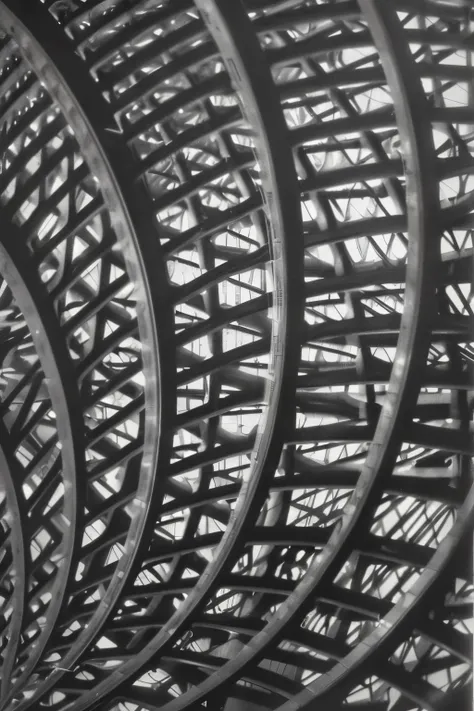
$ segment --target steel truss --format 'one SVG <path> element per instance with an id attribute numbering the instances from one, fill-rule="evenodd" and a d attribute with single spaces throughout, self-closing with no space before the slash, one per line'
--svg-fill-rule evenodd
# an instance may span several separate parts
<path id="1" fill-rule="evenodd" d="M 471 697 L 474 491 L 472 484 L 472 244 L 474 225 L 474 13 L 468 0 L 19 0 L 0 0 L 0 711 L 183 711 L 192 710 L 385 711 L 468 709 Z"/>

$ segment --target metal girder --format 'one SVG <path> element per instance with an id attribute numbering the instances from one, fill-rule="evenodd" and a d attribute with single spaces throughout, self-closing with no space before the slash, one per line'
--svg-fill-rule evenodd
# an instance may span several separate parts
<path id="1" fill-rule="evenodd" d="M 0 710 L 135 711 L 254 708 L 293 711 L 323 707 L 372 711 L 438 710 L 464 705 L 471 689 L 472 549 L 472 289 L 474 72 L 471 4 L 426 0 L 81 0 L 0 0 L 0 519 Z"/>

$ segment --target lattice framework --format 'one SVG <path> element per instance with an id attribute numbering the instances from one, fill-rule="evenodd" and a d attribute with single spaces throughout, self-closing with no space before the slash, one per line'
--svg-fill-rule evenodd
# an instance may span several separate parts
<path id="1" fill-rule="evenodd" d="M 471 369 L 474 89 L 472 12 L 469 3 L 362 0 L 168 0 L 0 0 L 0 403 L 0 710 L 139 711 L 240 708 L 309 711 L 315 707 L 363 711 L 468 708 L 472 685 L 472 572 L 470 538 L 473 522 Z"/>

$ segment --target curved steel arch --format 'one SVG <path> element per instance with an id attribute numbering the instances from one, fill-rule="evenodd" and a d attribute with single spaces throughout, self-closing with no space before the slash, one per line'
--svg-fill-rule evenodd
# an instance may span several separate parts
<path id="1" fill-rule="evenodd" d="M 240 654 L 202 684 L 178 699 L 163 706 L 170 711 L 184 708 L 207 696 L 214 689 L 245 673 L 245 669 L 292 620 L 309 595 L 317 593 L 319 584 L 322 588 L 325 574 L 328 578 L 344 559 L 345 548 L 352 547 L 350 536 L 355 534 L 363 519 L 374 507 L 372 490 L 383 471 L 393 466 L 399 443 L 398 431 L 417 395 L 415 383 L 424 359 L 423 348 L 427 352 L 430 327 L 426 317 L 428 305 L 435 295 L 432 273 L 437 265 L 436 252 L 427 248 L 429 239 L 436 233 L 438 217 L 437 186 L 426 177 L 435 173 L 434 151 L 430 138 L 427 106 L 407 51 L 398 59 L 405 48 L 402 33 L 397 31 L 397 18 L 394 9 L 374 10 L 384 17 L 384 25 L 390 28 L 391 48 L 387 43 L 389 32 L 385 36 L 384 50 L 389 58 L 384 70 L 393 74 L 391 85 L 392 91 L 399 90 L 399 96 L 395 95 L 395 106 L 399 113 L 407 179 L 408 227 L 412 237 L 407 263 L 407 285 L 405 296 L 406 307 L 402 318 L 394 370 L 389 384 L 388 395 L 383 407 L 365 465 L 358 480 L 352 499 L 346 507 L 341 526 L 333 535 L 300 584 L 283 604 L 274 620 L 244 648 Z M 212 25 L 225 26 L 228 31 L 239 31 L 235 21 L 231 24 L 227 4 L 210 1 L 205 4 L 204 18 Z M 337 667 L 322 679 L 326 688 L 332 680 L 339 685 L 346 670 L 344 662 L 339 673 Z M 308 688 L 299 695 L 310 702 L 319 695 Z M 301 708 L 297 697 L 283 706 L 288 711 Z M 412 86 L 406 84 L 408 76 L 414 79 Z M 404 72 L 399 70 L 401 61 L 405 61 Z"/>
<path id="2" fill-rule="evenodd" d="M 12 540 L 11 544 L 15 583 L 14 588 L 15 594 L 13 618 L 12 624 L 8 626 L 9 638 L 5 652 L 5 660 L 2 666 L 2 681 L 1 690 L 4 695 L 11 676 L 21 632 L 26 594 L 26 572 L 25 549 L 22 526 L 22 521 L 25 517 L 15 475 L 15 467 L 14 458 L 11 451 L 5 451 L 5 445 L 8 435 L 1 422 L 2 444 L 0 451 L 0 457 L 2 473 L 1 485 L 5 492 L 7 512 L 2 515 L 2 523 L 10 527 L 9 535 Z"/>
<path id="3" fill-rule="evenodd" d="M 41 578 L 30 565 L 37 592 L 25 605 L 28 626 L 18 636 L 16 660 L 6 649 L 13 574 L 7 519 L 0 545 L 0 591 L 7 613 L 0 621 L 0 663 L 8 664 L 17 683 L 2 708 L 131 711 L 166 709 L 308 708 L 319 702 L 340 709 L 354 705 L 377 711 L 438 710 L 466 702 L 471 684 L 469 533 L 472 529 L 472 411 L 469 283 L 472 271 L 472 13 L 468 4 L 395 0 L 390 6 L 370 1 L 228 0 L 56 0 L 28 3 L 0 2 L 0 97 L 2 210 L 18 225 L 24 264 L 42 280 L 43 297 L 60 324 L 85 422 L 86 493 L 77 537 L 86 536 L 69 563 L 75 572 L 64 589 L 68 602 L 42 637 L 47 643 L 30 677 L 24 658 L 42 628 Z M 49 531 L 63 500 L 52 493 L 62 474 L 58 458 L 45 476 L 40 467 L 54 441 L 35 353 L 18 309 L 5 317 L 6 357 L 0 348 L 0 388 L 12 412 L 12 431 L 25 437 L 18 456 L 35 489 L 21 518 L 24 539 L 30 508 L 41 512 Z M 159 446 L 152 496 L 136 522 L 132 506 L 146 467 L 146 426 L 152 451 Z M 157 438 L 148 414 L 160 399 L 163 429 Z M 38 559 L 43 578 L 55 577 L 47 546 Z M 152 385 L 154 400 L 146 397 L 146 374 L 161 370 L 161 381 Z M 130 289 L 137 280 L 142 286 L 137 302 Z M 137 526 L 134 550 L 126 543 Z"/>
<path id="4" fill-rule="evenodd" d="M 136 543 L 141 537 L 140 529 L 144 526 L 154 479 L 158 468 L 157 434 L 163 402 L 169 416 L 173 395 L 173 376 L 163 355 L 158 346 L 156 331 L 163 332 L 164 342 L 172 340 L 167 328 L 167 287 L 156 245 L 149 241 L 136 248 L 144 240 L 140 237 L 156 227 L 142 191 L 129 182 L 126 167 L 132 160 L 132 155 L 123 151 L 122 146 L 114 140 L 115 123 L 98 93 L 94 103 L 89 100 L 95 90 L 92 82 L 84 83 L 86 77 L 80 63 L 69 60 L 63 64 L 60 59 L 64 54 L 63 40 L 52 19 L 43 13 L 38 16 L 35 8 L 15 6 L 14 12 L 4 3 L 0 9 L 0 18 L 17 39 L 24 55 L 58 102 L 92 170 L 98 175 L 112 218 L 112 223 L 132 274 L 139 305 L 138 315 L 144 346 L 142 354 L 146 376 L 146 419 L 144 441 L 145 455 L 142 459 L 140 480 L 134 498 L 138 515 L 130 526 L 128 550 L 114 574 L 114 579 L 92 619 L 84 640 L 84 647 L 92 639 L 122 587 L 136 551 Z M 159 372 L 165 372 L 167 387 L 161 388 Z M 80 649 L 71 651 L 72 662 L 80 653 Z M 42 27 L 41 37 L 36 33 L 35 28 Z M 76 434 L 62 439 L 74 441 Z M 52 686 L 55 681 L 55 674 L 47 684 Z M 56 615 L 60 613 L 60 605 L 55 605 Z M 65 559 L 71 563 L 71 551 Z M 153 263 L 153 278 L 149 269 Z M 48 362 L 55 363 L 54 358 L 49 357 Z M 72 385 L 73 379 L 69 374 L 68 380 Z M 76 523 L 71 530 L 76 534 Z M 61 670 L 57 669 L 56 673 L 59 677 Z M 73 502 L 69 495 L 66 501 Z"/>
<path id="5" fill-rule="evenodd" d="M 79 403 L 79 394 L 74 379 L 74 368 L 63 341 L 59 338 L 60 326 L 39 279 L 29 265 L 26 250 L 22 249 L 20 232 L 16 226 L 0 218 L 3 239 L 0 246 L 0 273 L 10 288 L 28 327 L 43 371 L 52 405 L 56 415 L 58 441 L 61 445 L 61 464 L 64 493 L 64 505 L 61 513 L 67 530 L 59 557 L 60 563 L 59 570 L 50 592 L 51 603 L 46 614 L 45 628 L 37 643 L 32 644 L 28 661 L 22 674 L 29 675 L 47 643 L 49 628 L 53 626 L 59 613 L 60 605 L 67 593 L 67 585 L 81 523 L 78 509 L 84 498 L 85 463 L 83 453 L 83 425 Z M 16 648 L 9 662 L 5 679 L 13 689 L 16 683 L 11 680 L 12 669 L 16 655 Z M 10 448 L 16 450 L 18 446 L 18 437 L 13 436 L 13 427 L 9 431 Z M 23 521 L 26 535 L 32 525 L 25 514 Z M 26 567 L 24 585 L 28 590 L 29 571 Z M 18 492 L 22 490 L 23 484 L 21 480 L 14 482 Z M 26 618 L 26 612 L 23 608 L 18 624 Z M 19 510 L 26 514 L 27 501 L 23 501 L 23 505 Z M 2 435 L 6 436 L 7 431 L 4 427 Z M 24 596 L 20 595 L 19 603 Z"/>
<path id="6" fill-rule="evenodd" d="M 302 255 L 299 222 L 296 181 L 289 151 L 274 150 L 274 146 L 280 146 L 285 142 L 286 128 L 276 112 L 279 108 L 276 98 L 266 95 L 264 103 L 260 94 L 268 78 L 256 43 L 250 47 L 247 43 L 244 53 L 239 52 L 240 42 L 226 31 L 225 46 L 229 56 L 225 60 L 236 81 L 246 113 L 256 133 L 257 149 L 263 168 L 262 182 L 267 201 L 272 235 L 270 246 L 274 281 L 272 347 L 267 390 L 268 412 L 260 423 L 254 445 L 253 465 L 240 491 L 233 516 L 215 551 L 215 558 L 201 576 L 199 583 L 182 605 L 141 653 L 108 679 L 106 684 L 95 689 L 91 698 L 94 704 L 125 678 L 141 668 L 145 660 L 149 659 L 180 634 L 189 617 L 205 603 L 205 597 L 218 576 L 232 563 L 232 552 L 247 521 L 254 518 L 266 489 L 265 474 L 276 466 L 280 457 L 286 412 L 285 408 L 293 392 L 298 348 L 297 335 L 301 328 L 297 320 L 290 317 L 299 310 L 303 288 L 299 275 L 302 265 Z M 244 37 L 245 27 L 250 28 L 246 15 L 238 6 L 233 6 L 232 20 L 242 27 Z M 79 707 L 89 707 L 88 697 L 79 701 Z M 288 239 L 290 232 L 292 237 L 291 246 Z"/>

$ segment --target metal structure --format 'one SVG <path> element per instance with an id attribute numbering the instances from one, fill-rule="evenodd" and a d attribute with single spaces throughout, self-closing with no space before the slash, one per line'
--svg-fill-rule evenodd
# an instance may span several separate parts
<path id="1" fill-rule="evenodd" d="M 472 246 L 474 226 L 474 9 L 465 0 L 0 0 L 0 711 L 224 711 L 277 709 L 281 711 L 466 711 L 471 703 L 474 490 L 472 484 Z"/>

